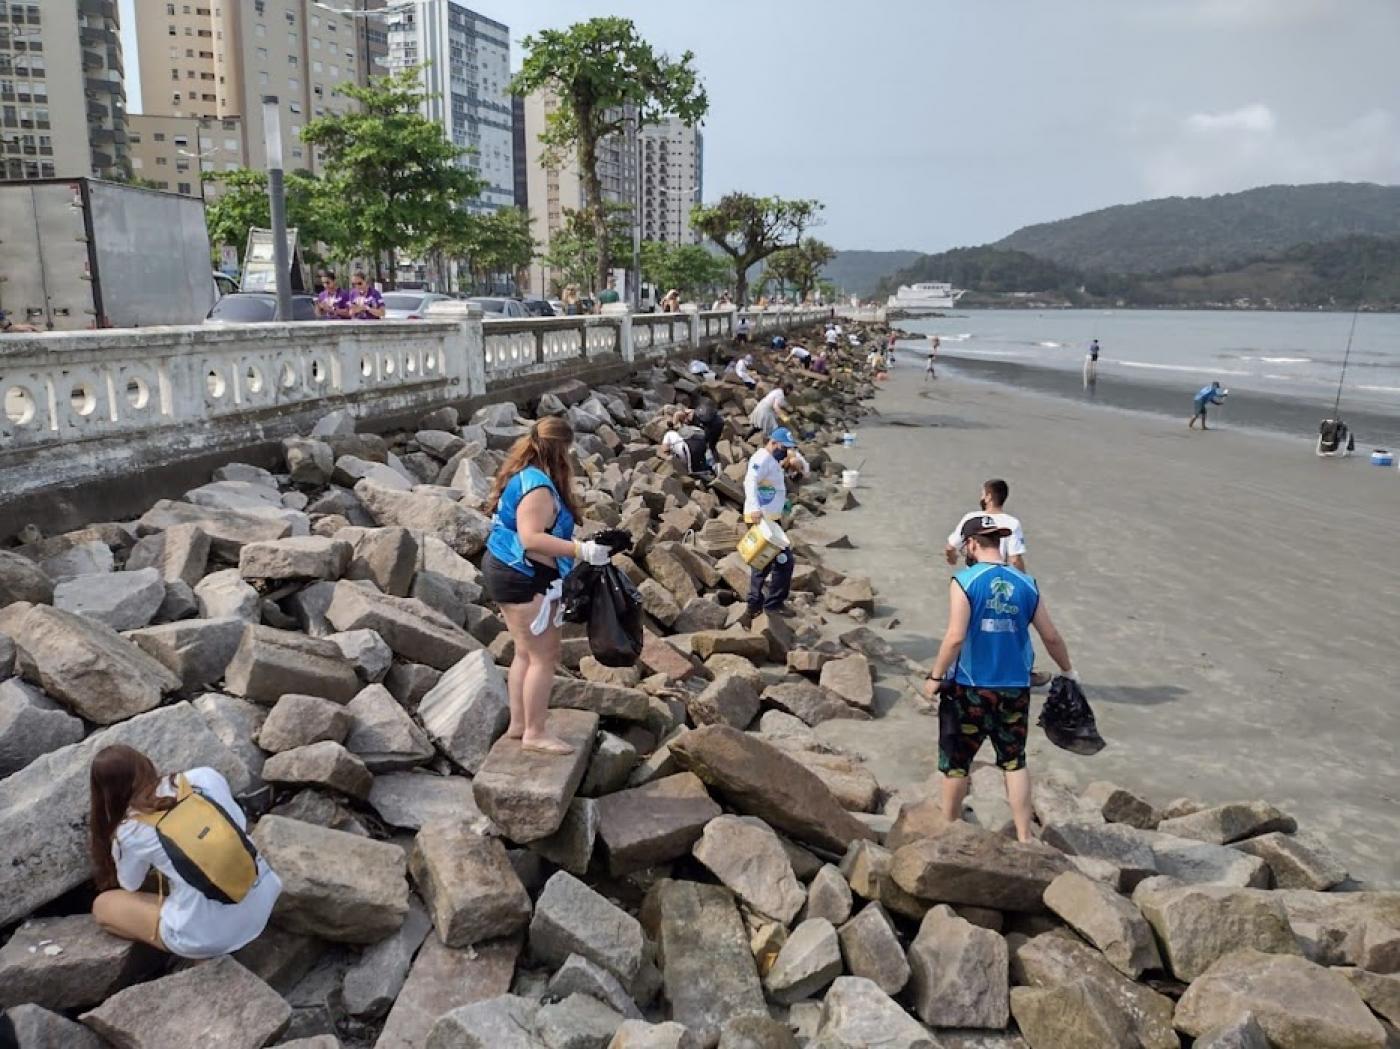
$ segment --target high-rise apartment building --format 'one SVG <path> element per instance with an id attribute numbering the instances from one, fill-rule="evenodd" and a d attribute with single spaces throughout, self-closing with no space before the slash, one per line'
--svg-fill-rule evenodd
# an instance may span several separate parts
<path id="1" fill-rule="evenodd" d="M 131 173 L 127 149 L 126 98 L 117 0 L 0 0 L 0 179 L 89 176 L 121 179 Z"/>
<path id="2" fill-rule="evenodd" d="M 419 0 L 410 8 L 393 11 L 386 16 L 390 69 L 395 71 L 421 65 L 425 99 L 424 114 L 442 125 L 451 141 L 470 151 L 461 162 L 476 171 L 486 185 L 479 199 L 468 204 L 490 208 L 512 206 L 515 202 L 511 95 L 507 92 L 510 78 L 509 27 L 476 13 L 454 0 Z"/>
<path id="3" fill-rule="evenodd" d="M 643 128 L 640 135 L 641 222 L 643 239 L 671 243 L 697 243 L 700 239 L 690 224 L 691 207 L 702 200 L 703 137 L 699 129 L 673 117 Z"/>
<path id="4" fill-rule="evenodd" d="M 131 114 L 128 118 L 130 151 L 133 174 L 154 184 L 155 188 L 172 191 L 191 196 L 217 197 L 220 192 L 219 183 L 201 184 L 202 174 L 244 168 L 241 121 L 236 118 L 226 119 Z"/>
<path id="5" fill-rule="evenodd" d="M 262 98 L 270 95 L 279 99 L 283 160 L 286 169 L 320 172 L 322 158 L 301 140 L 301 129 L 314 117 L 347 111 L 356 103 L 335 92 L 339 86 L 360 82 L 371 66 L 362 53 L 367 30 L 355 23 L 374 19 L 352 18 L 313 0 L 135 0 L 143 111 L 152 116 L 194 118 L 219 124 L 207 161 L 218 169 L 226 168 L 234 152 L 221 144 L 230 121 L 237 122 L 239 162 L 260 170 L 266 166 Z M 368 0 L 357 0 L 350 6 L 362 10 Z"/>

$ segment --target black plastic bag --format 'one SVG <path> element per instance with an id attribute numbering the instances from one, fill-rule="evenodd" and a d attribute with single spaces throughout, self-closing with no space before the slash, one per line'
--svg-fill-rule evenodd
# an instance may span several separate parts
<path id="1" fill-rule="evenodd" d="M 1096 754 L 1107 745 L 1098 732 L 1094 715 L 1083 692 L 1078 683 L 1064 676 L 1057 676 L 1051 683 L 1049 695 L 1043 707 L 1038 723 L 1045 731 L 1048 739 L 1056 746 L 1076 754 L 1085 755 Z"/>
<path id="2" fill-rule="evenodd" d="M 591 655 L 601 664 L 612 667 L 634 666 L 641 653 L 643 640 L 641 595 L 623 571 L 611 564 L 600 566 L 578 564 L 564 581 L 563 605 L 565 621 L 587 623 Z"/>

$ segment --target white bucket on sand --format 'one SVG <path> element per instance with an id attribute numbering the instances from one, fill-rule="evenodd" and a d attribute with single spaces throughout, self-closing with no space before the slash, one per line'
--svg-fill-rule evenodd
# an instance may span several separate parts
<path id="1" fill-rule="evenodd" d="M 856 443 L 856 436 L 854 432 L 843 432 L 842 441 L 843 446 L 848 447 L 853 447 Z"/>
<path id="2" fill-rule="evenodd" d="M 850 469 L 842 470 L 842 477 L 841 482 L 843 487 L 847 489 L 854 489 L 858 486 L 860 474 L 860 470 Z"/>

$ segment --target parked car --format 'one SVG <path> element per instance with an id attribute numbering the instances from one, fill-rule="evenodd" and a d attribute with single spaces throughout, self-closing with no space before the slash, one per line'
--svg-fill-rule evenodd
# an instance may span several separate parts
<path id="1" fill-rule="evenodd" d="M 450 300 L 451 296 L 419 290 L 397 290 L 384 293 L 385 319 L 397 320 L 408 319 L 422 319 L 433 302 Z"/>
<path id="2" fill-rule="evenodd" d="M 503 297 L 489 297 L 477 296 L 469 299 L 468 301 L 479 306 L 488 319 L 526 319 L 533 316 L 519 300 Z"/>
<path id="3" fill-rule="evenodd" d="M 204 320 L 205 325 L 217 326 L 235 324 L 269 323 L 275 320 L 277 298 L 275 294 L 263 292 L 234 292 L 225 295 L 216 302 Z M 315 301 L 313 296 L 295 293 L 292 297 L 293 314 L 292 321 L 315 321 Z"/>
<path id="4" fill-rule="evenodd" d="M 555 316 L 561 316 L 565 315 L 564 303 L 560 299 L 549 299 L 548 302 Z"/>
<path id="5" fill-rule="evenodd" d="M 226 295 L 235 293 L 239 291 L 239 284 L 233 277 L 223 272 L 213 271 L 212 276 L 217 298 L 221 298 Z"/>
<path id="6" fill-rule="evenodd" d="M 550 317 L 555 315 L 555 310 L 549 301 L 542 298 L 524 298 L 521 303 L 529 315 L 535 317 Z"/>

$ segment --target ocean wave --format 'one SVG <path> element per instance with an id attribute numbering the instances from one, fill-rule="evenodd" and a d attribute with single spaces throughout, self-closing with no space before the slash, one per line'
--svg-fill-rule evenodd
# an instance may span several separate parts
<path id="1" fill-rule="evenodd" d="M 1359 390 L 1363 390 L 1371 392 L 1383 392 L 1400 393 L 1400 387 L 1379 385 L 1374 385 L 1358 384 L 1355 388 Z"/>
<path id="2" fill-rule="evenodd" d="M 1037 346 L 1047 348 L 1062 348 L 1064 344 L 1054 341 L 1043 341 L 1035 343 Z"/>
<path id="3" fill-rule="evenodd" d="M 1306 356 L 1260 356 L 1242 355 L 1238 359 L 1244 361 L 1254 361 L 1271 364 L 1298 364 L 1313 363 L 1314 359 Z"/>
<path id="4" fill-rule="evenodd" d="M 1216 368 L 1208 366 L 1190 365 L 1175 365 L 1145 362 L 1127 361 L 1117 361 L 1116 364 L 1126 367 L 1155 370 L 1215 375 L 1249 376 L 1253 374 L 1247 371 Z"/>

